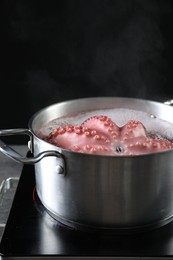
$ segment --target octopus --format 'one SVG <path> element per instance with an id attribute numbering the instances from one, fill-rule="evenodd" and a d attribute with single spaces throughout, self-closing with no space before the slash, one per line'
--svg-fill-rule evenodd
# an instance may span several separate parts
<path id="1" fill-rule="evenodd" d="M 76 152 L 92 154 L 101 155 L 114 155 L 112 156 L 125 155 L 129 156 L 136 155 L 154 153 L 168 150 L 173 148 L 173 143 L 167 139 L 152 137 L 148 134 L 146 129 L 144 125 L 139 121 L 133 120 L 128 121 L 126 124 L 120 127 L 108 117 L 99 115 L 90 117 L 83 122 L 79 125 L 73 125 L 69 124 L 61 126 L 52 131 L 48 136 L 43 138 L 48 142 L 59 147 L 70 150 Z"/>

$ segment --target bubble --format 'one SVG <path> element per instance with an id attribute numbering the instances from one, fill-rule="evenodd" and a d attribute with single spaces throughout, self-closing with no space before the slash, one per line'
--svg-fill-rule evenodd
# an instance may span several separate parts
<path id="1" fill-rule="evenodd" d="M 80 113 L 74 116 L 70 115 L 64 116 L 66 117 L 56 118 L 49 122 L 41 128 L 39 132 L 44 136 L 47 136 L 51 132 L 57 128 L 68 124 L 75 125 L 81 125 L 84 121 L 93 116 L 97 116 L 101 115 L 109 117 L 115 123 L 120 127 L 121 127 L 131 120 L 135 120 L 139 121 L 143 124 L 146 129 L 147 132 L 150 137 L 164 138 L 169 140 L 173 140 L 173 124 L 169 122 L 162 119 L 157 118 L 156 116 L 142 111 L 138 111 L 130 109 L 118 108 L 114 108 L 112 109 L 97 110 L 89 111 L 84 113 Z"/>

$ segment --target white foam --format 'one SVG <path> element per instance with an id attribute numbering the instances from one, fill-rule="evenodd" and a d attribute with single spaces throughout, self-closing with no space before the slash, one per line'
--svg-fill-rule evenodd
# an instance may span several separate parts
<path id="1" fill-rule="evenodd" d="M 87 112 L 79 114 L 76 116 L 71 116 L 59 118 L 55 118 L 55 119 L 51 121 L 40 129 L 43 135 L 46 136 L 55 129 L 60 126 L 67 125 L 67 124 L 78 125 L 82 124 L 84 121 L 90 117 L 97 115 L 102 115 L 110 117 L 112 120 L 114 122 L 120 127 L 126 124 L 128 121 L 133 120 L 137 120 L 141 122 L 145 127 L 148 133 L 154 135 L 171 140 L 173 140 L 173 124 L 164 120 L 155 117 L 145 112 L 128 109 L 120 108 L 114 108 L 116 109 L 96 110 Z"/>

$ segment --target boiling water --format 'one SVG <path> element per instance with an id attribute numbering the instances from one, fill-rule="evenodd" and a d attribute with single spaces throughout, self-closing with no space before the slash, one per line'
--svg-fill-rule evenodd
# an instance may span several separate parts
<path id="1" fill-rule="evenodd" d="M 119 108 L 112 108 L 114 109 L 96 110 L 83 113 L 79 113 L 78 115 L 71 115 L 59 118 L 57 118 L 49 122 L 40 129 L 39 134 L 43 137 L 45 137 L 49 135 L 52 131 L 61 126 L 68 125 L 68 124 L 75 125 L 80 125 L 87 119 L 93 116 L 97 116 L 102 115 L 109 117 L 115 123 L 120 127 L 121 127 L 131 120 L 136 120 L 141 122 L 145 127 L 149 136 L 154 136 L 154 137 L 167 139 L 171 141 L 173 141 L 173 124 L 164 120 L 158 118 L 150 114 L 140 111 L 133 110 L 129 109 Z"/>

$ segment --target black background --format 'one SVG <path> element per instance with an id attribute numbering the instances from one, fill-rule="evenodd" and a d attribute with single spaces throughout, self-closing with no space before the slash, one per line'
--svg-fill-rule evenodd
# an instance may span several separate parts
<path id="1" fill-rule="evenodd" d="M 172 66 L 173 50 L 173 5 L 172 1 L 140 0 L 131 1 L 127 0 L 87 1 L 71 0 L 60 1 L 2 0 L 0 5 L 1 33 L 1 44 L 0 53 L 1 73 L 0 78 L 1 96 L 0 109 L 1 113 L 0 124 L 0 129 L 9 128 L 27 127 L 30 117 L 41 108 L 57 102 L 77 98 L 95 96 L 113 96 L 134 97 L 162 101 L 173 98 L 173 70 Z"/>

